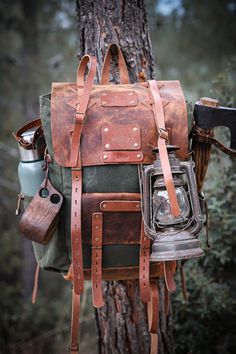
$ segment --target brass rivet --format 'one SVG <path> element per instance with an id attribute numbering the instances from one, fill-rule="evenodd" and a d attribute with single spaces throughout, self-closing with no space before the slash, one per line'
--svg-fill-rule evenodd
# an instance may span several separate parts
<path id="1" fill-rule="evenodd" d="M 129 102 L 132 104 L 136 103 L 132 100 L 132 101 Z"/>
<path id="2" fill-rule="evenodd" d="M 106 144 L 105 147 L 105 148 L 109 149 L 110 148 L 110 144 Z"/>
<path id="3" fill-rule="evenodd" d="M 106 208 L 108 206 L 105 204 L 103 204 L 103 208 Z"/>
<path id="4" fill-rule="evenodd" d="M 108 102 L 105 101 L 103 101 L 102 104 L 104 105 Z"/>
<path id="5" fill-rule="evenodd" d="M 139 129 L 136 127 L 134 127 L 133 130 L 135 132 Z"/>
<path id="6" fill-rule="evenodd" d="M 99 226 L 94 227 L 98 230 L 99 228 Z"/>
<path id="7" fill-rule="evenodd" d="M 97 238 L 96 236 L 95 241 L 98 242 L 99 240 L 98 236 Z"/>
<path id="8" fill-rule="evenodd" d="M 140 204 L 138 204 L 137 203 L 136 208 L 140 208 Z"/>
<path id="9" fill-rule="evenodd" d="M 133 95 L 135 93 L 131 92 L 130 91 L 129 95 Z"/>
<path id="10" fill-rule="evenodd" d="M 144 238 L 145 242 L 147 239 L 146 235 Z"/>
<path id="11" fill-rule="evenodd" d="M 141 158 L 141 154 L 137 154 L 137 158 Z"/>
<path id="12" fill-rule="evenodd" d="M 105 160 L 109 157 L 107 155 L 103 155 L 103 159 Z"/>
<path id="13" fill-rule="evenodd" d="M 109 129 L 108 128 L 104 128 L 104 132 L 108 132 Z"/>
<path id="14" fill-rule="evenodd" d="M 102 96 L 106 96 L 107 94 L 106 93 L 102 93 Z"/>
<path id="15" fill-rule="evenodd" d="M 138 143 L 134 143 L 133 145 L 134 147 L 138 147 Z"/>

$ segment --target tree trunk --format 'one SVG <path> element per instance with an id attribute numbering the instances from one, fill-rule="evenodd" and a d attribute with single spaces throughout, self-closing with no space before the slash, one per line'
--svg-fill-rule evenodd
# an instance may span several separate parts
<path id="1" fill-rule="evenodd" d="M 145 81 L 154 77 L 154 65 L 144 0 L 77 0 L 78 30 L 79 48 L 78 55 L 79 59 L 86 53 L 96 56 L 98 61 L 98 74 L 97 79 L 99 83 L 101 75 L 101 68 L 106 50 L 109 44 L 114 42 L 119 44 L 125 57 L 129 72 L 131 82 Z M 105 305 L 100 309 L 96 311 L 96 315 L 99 339 L 99 354 L 149 354 L 150 346 L 150 341 L 147 320 L 146 305 L 141 302 L 139 291 L 139 281 L 113 281 L 103 283 Z M 173 353 L 173 347 L 171 337 L 171 316 L 166 317 L 164 313 L 164 283 L 159 279 L 160 306 L 159 347 L 158 354 Z"/>

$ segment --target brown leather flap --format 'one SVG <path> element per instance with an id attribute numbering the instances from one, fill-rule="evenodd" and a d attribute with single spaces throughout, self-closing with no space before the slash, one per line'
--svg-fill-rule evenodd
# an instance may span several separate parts
<path id="1" fill-rule="evenodd" d="M 103 239 L 103 244 L 139 244 L 140 242 L 141 223 L 140 200 L 140 193 L 86 193 L 82 195 L 82 239 L 84 244 L 92 244 L 92 214 L 102 212 L 103 214 L 103 227 L 102 225 L 103 233 L 102 237 Z"/>
<path id="2" fill-rule="evenodd" d="M 157 146 L 157 131 L 154 118 L 153 109 L 153 104 L 148 83 L 139 83 L 127 85 L 107 85 L 93 86 L 85 118 L 81 142 L 82 162 L 83 166 L 90 166 L 107 164 L 108 160 L 103 158 L 104 154 L 108 149 L 104 147 L 103 136 L 103 131 L 104 127 L 116 127 L 117 131 L 127 128 L 127 132 L 131 125 L 135 125 L 140 131 L 140 141 L 136 141 L 141 146 L 140 150 L 135 144 L 136 152 L 140 151 L 141 157 L 137 158 L 132 157 L 128 158 L 130 152 L 134 153 L 134 149 L 126 145 L 123 156 L 116 154 L 109 159 L 109 163 L 131 163 L 136 164 L 143 163 L 148 164 L 153 162 L 153 157 L 152 148 Z M 76 103 L 78 94 L 81 98 L 83 87 L 76 87 L 76 84 L 70 83 L 53 83 L 52 88 L 51 114 L 52 134 L 52 139 L 55 159 L 58 164 L 66 167 L 70 167 L 70 154 L 71 136 L 73 129 Z M 164 108 L 166 127 L 171 133 L 169 143 L 180 146 L 179 156 L 185 160 L 188 152 L 188 129 L 187 114 L 185 100 L 179 81 L 159 81 L 158 85 Z M 100 94 L 109 92 L 109 105 L 103 105 Z M 138 104 L 129 103 L 125 97 L 131 97 L 131 92 Z M 117 150 L 122 151 L 118 146 L 118 140 L 116 139 Z"/>

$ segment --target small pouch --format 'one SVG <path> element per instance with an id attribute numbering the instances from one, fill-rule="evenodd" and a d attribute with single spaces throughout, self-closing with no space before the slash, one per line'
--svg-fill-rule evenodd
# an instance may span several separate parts
<path id="1" fill-rule="evenodd" d="M 19 230 L 22 235 L 27 238 L 35 242 L 42 244 L 47 244 L 50 240 L 53 235 L 59 219 L 60 210 L 62 205 L 63 200 L 63 196 L 54 188 L 49 179 L 43 181 L 38 191 L 26 209 L 20 221 L 19 226 Z"/>

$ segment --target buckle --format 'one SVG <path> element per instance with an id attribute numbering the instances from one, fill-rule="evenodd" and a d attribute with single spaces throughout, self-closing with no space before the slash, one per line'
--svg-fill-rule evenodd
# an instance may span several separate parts
<path id="1" fill-rule="evenodd" d="M 158 128 L 159 137 L 164 138 L 162 139 L 168 140 L 168 131 L 166 129 L 162 128 Z"/>

